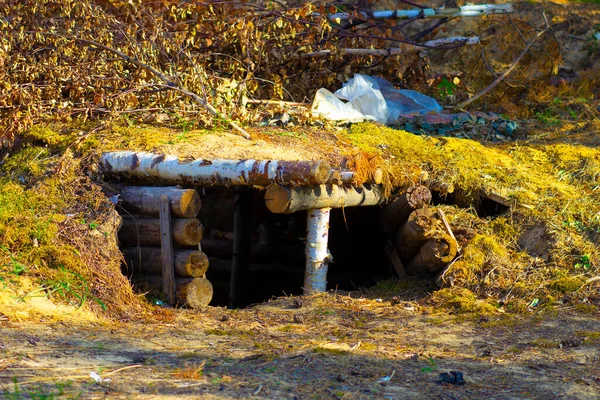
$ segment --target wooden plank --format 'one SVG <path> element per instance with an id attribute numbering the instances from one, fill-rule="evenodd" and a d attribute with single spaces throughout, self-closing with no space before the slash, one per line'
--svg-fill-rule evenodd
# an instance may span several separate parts
<path id="1" fill-rule="evenodd" d="M 241 187 L 236 189 L 234 219 L 234 233 L 232 263 L 232 269 L 230 281 L 229 306 L 233 308 L 241 306 L 245 301 L 248 288 L 249 263 L 251 246 L 251 224 L 252 202 L 252 193 L 250 189 Z"/>
<path id="2" fill-rule="evenodd" d="M 173 248 L 172 231 L 171 214 L 170 201 L 168 196 L 163 194 L 160 198 L 160 221 L 161 241 L 162 263 L 162 275 L 163 291 L 166 297 L 168 304 L 175 305 L 176 300 L 175 291 L 175 283 L 173 259 Z"/>

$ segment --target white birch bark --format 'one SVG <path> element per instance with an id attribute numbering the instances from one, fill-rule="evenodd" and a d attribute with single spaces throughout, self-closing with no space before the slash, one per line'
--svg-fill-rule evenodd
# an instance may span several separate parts
<path id="1" fill-rule="evenodd" d="M 407 43 L 395 48 L 383 49 L 351 48 L 341 48 L 334 51 L 330 50 L 323 50 L 312 52 L 299 54 L 298 57 L 302 58 L 309 57 L 321 57 L 333 54 L 362 56 L 360 55 L 381 56 L 395 56 L 414 51 L 441 48 L 453 45 L 475 45 L 480 42 L 479 37 L 475 36 L 476 37 L 453 37 L 443 38 L 427 41 L 416 45 Z"/>
<path id="2" fill-rule="evenodd" d="M 324 161 L 299 161 L 255 160 L 231 160 L 221 159 L 207 160 L 199 159 L 188 162 L 182 162 L 176 156 L 132 151 L 116 151 L 104 153 L 101 158 L 100 164 L 105 173 L 114 175 L 141 178 L 146 180 L 153 179 L 164 184 L 180 183 L 205 186 L 216 185 L 231 186 L 235 185 L 266 186 L 272 183 L 303 185 L 311 185 L 325 183 L 330 173 L 330 166 Z"/>
<path id="3" fill-rule="evenodd" d="M 326 291 L 327 276 L 327 272 L 330 255 L 328 249 L 329 221 L 331 209 L 327 208 L 317 209 L 308 210 L 307 217 L 306 260 L 306 265 L 304 285 L 304 294 L 308 294 Z"/>
<path id="4" fill-rule="evenodd" d="M 374 20 L 388 19 L 432 18 L 455 17 L 476 17 L 483 16 L 494 13 L 512 13 L 513 9 L 512 4 L 483 4 L 481 5 L 467 5 L 456 8 L 439 8 L 435 9 L 431 8 L 404 10 L 382 10 L 370 12 L 362 12 L 360 16 L 364 19 L 376 19 Z M 338 21 L 351 19 L 353 17 L 347 13 L 334 13 L 327 16 L 330 21 Z"/>

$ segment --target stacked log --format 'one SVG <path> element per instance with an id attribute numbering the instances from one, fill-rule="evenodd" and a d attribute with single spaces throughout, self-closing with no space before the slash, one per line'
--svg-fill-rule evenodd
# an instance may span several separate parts
<path id="1" fill-rule="evenodd" d="M 120 195 L 122 200 L 123 220 L 118 235 L 128 269 L 128 273 L 132 275 L 135 283 L 153 287 L 162 285 L 163 259 L 161 224 L 159 217 L 161 195 L 168 197 L 171 214 L 172 258 L 175 280 L 175 298 L 178 305 L 193 308 L 204 307 L 210 303 L 213 293 L 211 283 L 204 277 L 210 264 L 205 253 L 199 250 L 190 250 L 190 246 L 198 246 L 202 239 L 202 225 L 196 217 L 201 207 L 200 196 L 196 190 L 173 187 L 159 187 L 131 186 L 122 188 Z"/>
<path id="2" fill-rule="evenodd" d="M 394 256 L 393 263 L 396 271 L 410 275 L 434 274 L 440 271 L 455 259 L 459 251 L 458 243 L 454 237 L 442 211 L 433 209 L 428 205 L 431 201 L 431 193 L 427 187 L 418 185 L 410 188 L 384 209 L 384 227 L 392 239 L 393 247 L 389 252 L 390 257 Z"/>

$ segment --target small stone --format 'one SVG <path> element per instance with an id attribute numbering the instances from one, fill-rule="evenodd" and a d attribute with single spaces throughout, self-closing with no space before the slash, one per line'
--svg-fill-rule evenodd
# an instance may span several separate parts
<path id="1" fill-rule="evenodd" d="M 463 376 L 462 372 L 456 371 L 451 371 L 448 373 L 441 373 L 439 376 L 439 382 L 442 384 L 463 385 L 466 383 L 463 377 Z"/>

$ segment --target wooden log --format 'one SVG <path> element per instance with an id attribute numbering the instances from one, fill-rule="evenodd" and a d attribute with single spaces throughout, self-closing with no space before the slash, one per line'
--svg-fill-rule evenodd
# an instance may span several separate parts
<path id="1" fill-rule="evenodd" d="M 435 235 L 437 225 L 436 221 L 432 216 L 433 212 L 429 208 L 416 209 L 411 213 L 408 220 L 397 232 L 395 240 L 395 247 L 402 260 L 410 260 L 416 255 L 423 244 Z"/>
<path id="2" fill-rule="evenodd" d="M 123 252 L 125 260 L 132 271 L 150 274 L 162 274 L 161 249 L 156 247 L 129 247 Z M 178 249 L 174 249 L 173 253 L 175 274 L 179 277 L 202 277 L 206 272 L 209 266 L 209 261 L 207 255 L 201 251 L 196 250 Z"/>
<path id="3" fill-rule="evenodd" d="M 341 185 L 350 185 L 356 183 L 355 172 L 353 171 L 346 171 L 332 170 L 329 178 L 326 184 Z M 383 180 L 383 171 L 380 169 L 376 169 L 373 173 L 372 177 L 365 182 L 367 183 L 380 185 Z"/>
<path id="4" fill-rule="evenodd" d="M 277 185 L 270 186 L 265 193 L 265 201 L 268 209 L 274 213 L 284 213 L 288 214 L 303 210 L 330 208 L 337 208 L 355 206 L 367 206 L 380 204 L 383 200 L 382 192 L 379 186 L 372 186 L 367 184 L 359 187 L 344 187 L 333 185 L 323 185 L 312 187 L 298 187 L 294 188 Z"/>
<path id="5" fill-rule="evenodd" d="M 307 211 L 307 227 L 306 250 L 306 265 L 304 283 L 304 294 L 306 295 L 318 292 L 322 292 L 326 291 L 328 263 L 330 258 L 328 248 L 329 222 L 331 209 L 327 208 L 315 209 Z"/>
<path id="6" fill-rule="evenodd" d="M 176 156 L 143 152 L 123 151 L 102 153 L 100 165 L 104 173 L 111 175 L 155 180 L 163 183 L 190 184 L 205 186 L 218 185 L 226 186 L 241 185 L 265 187 L 274 183 L 293 185 L 311 186 L 325 183 L 329 177 L 331 168 L 326 161 L 288 161 L 266 160 L 229 160 L 221 159 L 207 160 L 199 159 L 189 162 L 182 162 Z"/>
<path id="7" fill-rule="evenodd" d="M 128 216 L 124 216 L 121 228 L 118 233 L 119 241 L 123 244 L 153 246 L 157 246 L 161 244 L 160 235 L 160 220 L 158 219 L 140 217 L 136 218 Z M 199 244 L 202 238 L 202 226 L 199 220 L 194 218 L 189 219 L 175 218 L 172 221 L 172 227 L 173 243 L 182 246 L 193 246 Z"/>
<path id="8" fill-rule="evenodd" d="M 455 8 L 446 7 L 438 8 L 422 8 L 405 10 L 392 10 L 360 11 L 358 15 L 344 12 L 333 13 L 328 15 L 328 20 L 338 22 L 344 20 L 361 18 L 366 20 L 371 19 L 379 20 L 384 19 L 401 19 L 424 18 L 447 18 L 484 16 L 495 13 L 505 14 L 514 12 L 512 4 L 468 4 Z"/>
<path id="9" fill-rule="evenodd" d="M 122 207 L 129 212 L 133 214 L 139 214 L 155 216 L 159 217 L 160 201 L 160 196 L 164 194 L 168 196 L 170 201 L 172 215 L 176 217 L 193 218 L 199 213 L 201 206 L 201 200 L 197 191 L 193 189 L 183 189 L 174 187 L 125 186 L 121 191 L 120 196 L 122 200 Z"/>
<path id="10" fill-rule="evenodd" d="M 476 45 L 480 43 L 479 37 L 451 37 L 447 38 L 436 39 L 417 44 L 410 44 L 406 43 L 402 44 L 398 47 L 381 49 L 359 48 L 338 48 L 334 50 L 327 49 L 305 53 L 299 53 L 295 58 L 319 57 L 323 57 L 331 55 L 372 56 L 380 56 L 387 57 L 403 55 L 408 53 L 415 52 L 422 50 L 439 48 L 446 49 L 450 49 L 468 45 Z"/>
<path id="11" fill-rule="evenodd" d="M 430 204 L 432 198 L 431 193 L 428 188 L 422 185 L 418 185 L 407 188 L 407 191 L 400 196 L 386 207 L 383 214 L 383 224 L 386 232 L 393 234 L 407 221 L 411 213 L 415 210 Z"/>
<path id="12" fill-rule="evenodd" d="M 159 223 L 160 223 L 161 250 L 161 269 L 163 293 L 165 294 L 168 304 L 173 305 L 175 304 L 175 282 L 173 260 L 173 244 L 172 225 L 170 205 L 170 200 L 166 194 L 162 194 L 160 197 Z"/>
<path id="13" fill-rule="evenodd" d="M 407 273 L 411 275 L 422 274 L 434 274 L 440 271 L 456 257 L 458 250 L 457 242 L 449 235 L 445 234 L 439 234 L 423 244 L 419 252 L 406 266 Z"/>
<path id="14" fill-rule="evenodd" d="M 175 278 L 175 285 L 176 305 L 189 308 L 197 309 L 206 307 L 212 299 L 213 295 L 213 288 L 211 282 L 204 278 L 199 277 L 195 278 Z M 145 275 L 139 276 L 133 278 L 133 283 L 145 290 L 152 288 L 157 288 L 161 287 L 162 277 L 158 276 Z"/>
<path id="15" fill-rule="evenodd" d="M 449 194 L 454 192 L 455 189 L 453 184 L 452 183 L 437 181 L 431 181 L 427 182 L 428 185 L 430 190 L 436 192 L 441 196 L 445 196 Z"/>

